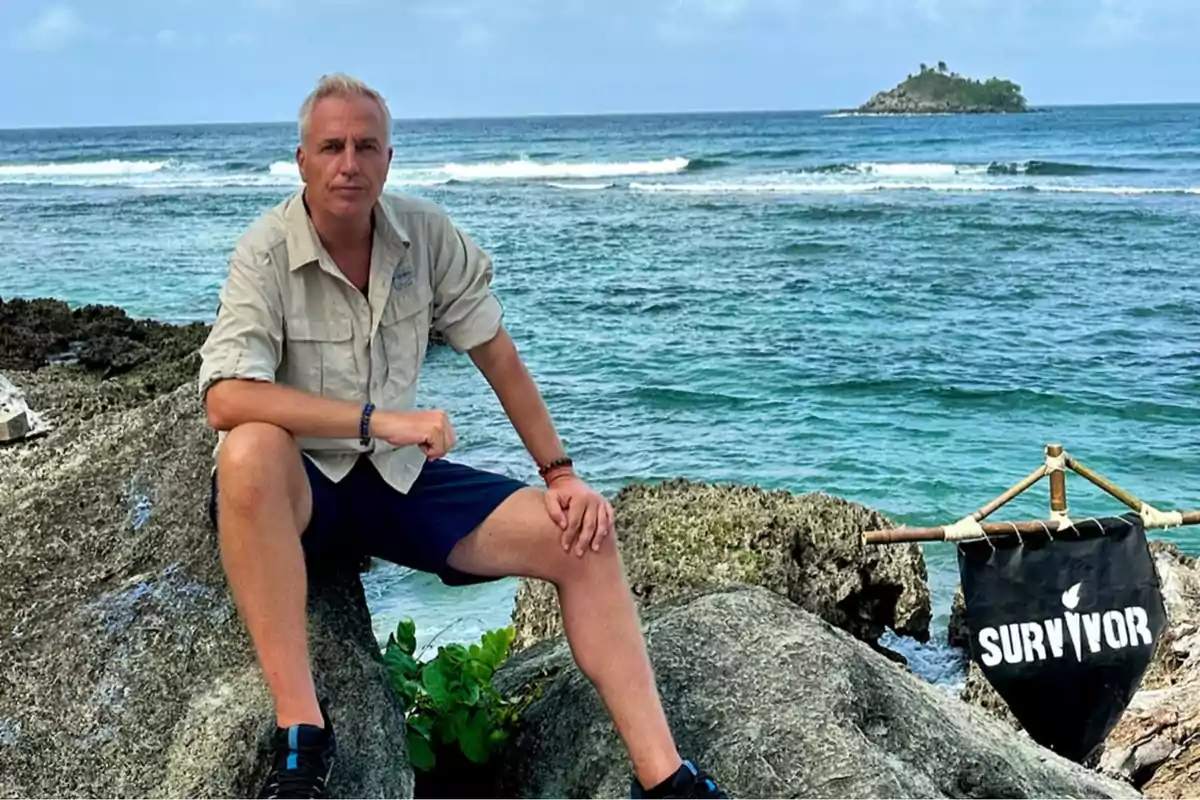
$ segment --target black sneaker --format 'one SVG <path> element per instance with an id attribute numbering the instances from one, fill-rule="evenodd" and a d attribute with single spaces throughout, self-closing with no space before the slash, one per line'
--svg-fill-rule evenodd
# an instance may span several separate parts
<path id="1" fill-rule="evenodd" d="M 644 789 L 636 779 L 631 783 L 631 798 L 728 798 L 727 794 L 717 786 L 714 780 L 689 760 L 685 760 L 676 772 L 669 778 L 649 789 Z"/>
<path id="2" fill-rule="evenodd" d="M 325 728 L 307 724 L 294 725 L 287 728 L 276 728 L 271 741 L 272 768 L 259 794 L 259 798 L 324 798 L 336 753 L 336 738 L 325 706 L 322 702 L 321 709 Z"/>

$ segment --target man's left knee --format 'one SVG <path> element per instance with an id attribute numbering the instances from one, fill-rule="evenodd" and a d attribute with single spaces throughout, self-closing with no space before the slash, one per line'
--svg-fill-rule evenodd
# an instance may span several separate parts
<path id="1" fill-rule="evenodd" d="M 576 555 L 575 548 L 577 539 L 573 538 L 568 541 L 569 549 L 564 550 L 562 544 L 563 532 L 554 524 L 556 535 L 554 546 L 554 567 L 555 577 L 551 579 L 558 585 L 581 581 L 601 580 L 607 577 L 616 577 L 619 573 L 619 556 L 615 534 L 605 535 L 599 539 L 599 549 L 593 549 L 590 540 L 582 555 Z M 600 536 L 598 531 L 593 537 Z"/>

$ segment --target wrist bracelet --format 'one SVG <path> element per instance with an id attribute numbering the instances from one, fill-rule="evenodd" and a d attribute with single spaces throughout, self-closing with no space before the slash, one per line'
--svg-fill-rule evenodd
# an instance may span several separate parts
<path id="1" fill-rule="evenodd" d="M 367 402 L 364 406 L 362 413 L 359 432 L 360 436 L 360 444 L 365 448 L 371 444 L 371 438 L 369 434 L 369 424 L 370 418 L 375 408 L 373 403 Z"/>
<path id="2" fill-rule="evenodd" d="M 569 457 L 562 457 L 552 461 L 547 464 L 538 467 L 538 472 L 540 476 L 544 478 L 550 471 L 559 467 L 565 466 L 569 467 L 573 466 L 573 460 Z"/>

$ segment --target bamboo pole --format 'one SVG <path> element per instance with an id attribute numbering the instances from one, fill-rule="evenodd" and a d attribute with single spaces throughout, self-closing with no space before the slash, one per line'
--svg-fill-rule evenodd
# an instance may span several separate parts
<path id="1" fill-rule="evenodd" d="M 1072 470 L 1109 494 L 1113 497 L 1134 510 L 1140 512 L 1144 505 L 1143 501 L 1131 493 L 1117 486 L 1107 479 L 1068 456 L 1067 464 Z"/>
<path id="2" fill-rule="evenodd" d="M 1056 469 L 1049 472 L 1050 486 L 1050 508 L 1052 518 L 1056 519 L 1066 516 L 1068 509 L 1065 471 Z M 1045 453 L 1048 459 L 1057 459 L 1063 457 L 1063 447 L 1059 444 L 1051 444 L 1046 446 Z"/>
<path id="3" fill-rule="evenodd" d="M 1046 469 L 1043 464 L 1005 492 L 975 512 L 972 516 L 977 521 L 981 521 L 1025 491 L 1046 475 Z"/>
<path id="4" fill-rule="evenodd" d="M 986 536 L 1021 535 L 1057 531 L 1058 519 L 1067 515 L 1066 476 L 1064 471 L 1052 470 L 1046 465 L 1042 465 L 1002 494 L 973 513 L 969 518 L 978 523 L 1025 491 L 1048 473 L 1050 480 L 1050 499 L 1051 519 L 1047 521 L 1035 520 L 981 524 L 980 528 Z M 1097 486 L 1127 506 L 1143 515 L 1143 523 L 1146 528 L 1165 528 L 1174 524 L 1200 525 L 1200 510 L 1181 512 L 1178 521 L 1166 522 L 1157 509 L 1153 509 L 1135 495 L 1123 489 L 1065 453 L 1060 444 L 1050 444 L 1044 449 L 1048 460 L 1062 458 L 1065 466 Z M 946 534 L 951 525 L 917 528 L 904 527 L 866 532 L 862 537 L 864 544 L 882 544 L 927 541 L 946 541 Z"/>
<path id="5" fill-rule="evenodd" d="M 863 543 L 868 544 L 885 544 L 927 541 L 945 541 L 945 526 L 919 528 L 899 528 L 870 531 L 863 535 Z M 1057 533 L 1057 521 L 1027 520 L 1014 522 L 982 523 L 980 527 L 987 536 L 1020 535 L 1050 532 Z M 1182 512 L 1182 525 L 1200 525 L 1200 510 Z M 1146 526 L 1151 528 L 1164 527 L 1160 524 L 1151 523 Z M 1084 520 L 1075 520 L 1073 524 L 1084 525 Z"/>

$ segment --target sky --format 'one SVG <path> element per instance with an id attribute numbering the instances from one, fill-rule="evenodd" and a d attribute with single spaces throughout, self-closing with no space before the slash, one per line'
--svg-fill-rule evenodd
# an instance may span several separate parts
<path id="1" fill-rule="evenodd" d="M 323 73 L 341 71 L 358 76 L 383 91 L 396 118 L 848 108 L 860 104 L 876 91 L 891 87 L 922 63 L 944 61 L 957 72 L 979 78 L 996 75 L 1016 81 L 1033 105 L 1200 101 L 1200 48 L 1193 46 L 1200 27 L 1198 0 L 156 0 L 0 0 L 0 74 L 5 74 L 0 128 L 293 120 L 304 96 Z"/>

